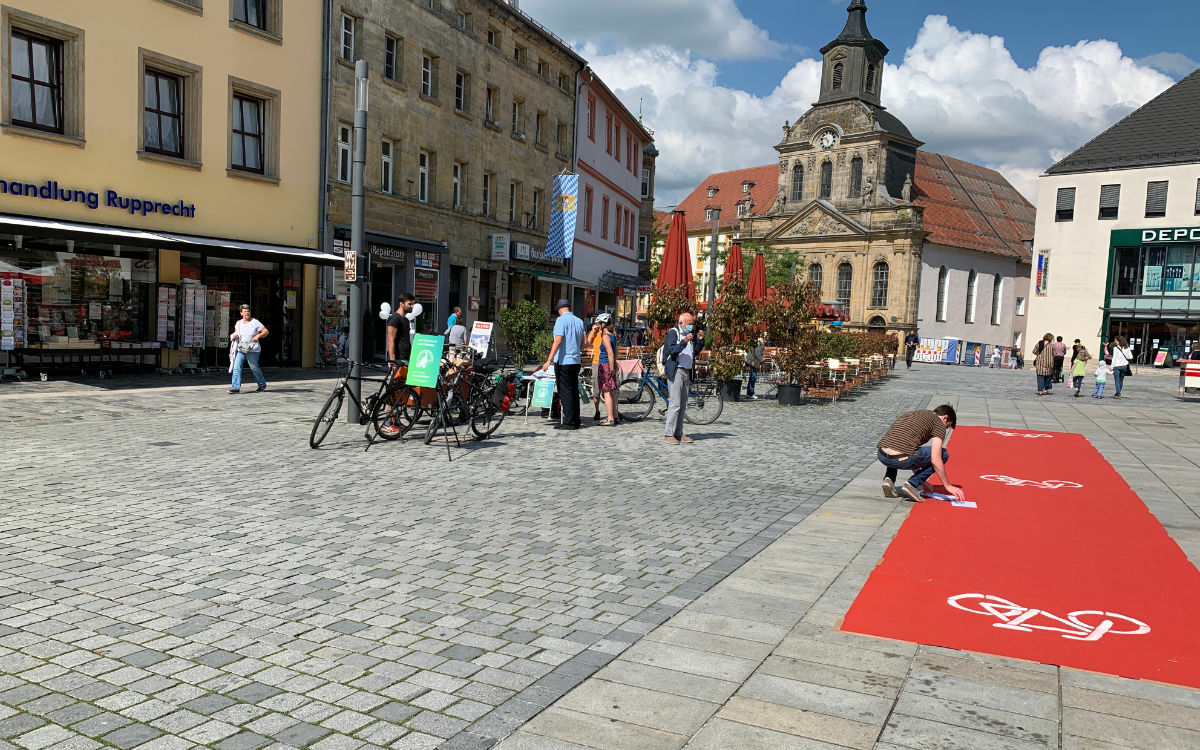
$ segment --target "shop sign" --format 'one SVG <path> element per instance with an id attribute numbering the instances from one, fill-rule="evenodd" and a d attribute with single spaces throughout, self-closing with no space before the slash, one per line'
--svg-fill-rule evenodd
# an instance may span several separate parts
<path id="1" fill-rule="evenodd" d="M 645 294 L 652 293 L 654 290 L 652 285 L 648 284 L 642 284 L 637 289 L 638 294 Z"/>
<path id="2" fill-rule="evenodd" d="M 439 272 L 435 270 L 416 269 L 414 277 L 414 296 L 419 299 L 427 301 L 433 301 L 437 299 L 437 289 Z"/>
<path id="3" fill-rule="evenodd" d="M 494 261 L 508 261 L 511 235 L 507 234 L 495 234 L 491 236 L 491 244 L 490 259 Z"/>
<path id="4" fill-rule="evenodd" d="M 473 325 L 469 341 L 471 348 L 478 352 L 482 356 L 486 356 L 488 351 L 490 340 L 493 333 L 494 323 L 485 321 L 475 321 Z"/>
<path id="5" fill-rule="evenodd" d="M 422 334 L 415 334 L 413 342 L 406 379 L 406 385 L 421 387 L 436 387 L 438 378 L 441 355 L 445 339 L 441 336 Z"/>
<path id="6" fill-rule="evenodd" d="M 556 265 L 563 265 L 566 261 L 561 257 L 555 257 L 547 255 L 544 247 L 530 246 L 530 254 L 529 259 L 535 261 Z"/>
<path id="7" fill-rule="evenodd" d="M 514 257 L 519 260 L 530 260 L 531 256 L 531 249 L 529 244 L 525 243 L 515 243 L 515 250 Z"/>
<path id="8" fill-rule="evenodd" d="M 1200 227 L 1181 227 L 1177 228 L 1147 229 L 1141 231 L 1141 244 L 1162 243 L 1173 243 L 1200 242 Z"/>
<path id="9" fill-rule="evenodd" d="M 375 259 L 391 261 L 402 264 L 406 262 L 406 252 L 404 249 L 375 243 L 368 243 L 368 250 L 371 257 Z"/>
<path id="10" fill-rule="evenodd" d="M 351 249 L 344 249 L 344 280 L 347 282 L 357 282 L 357 254 Z"/>
<path id="11" fill-rule="evenodd" d="M 1050 249 L 1038 250 L 1035 278 L 1035 291 L 1037 296 L 1046 296 L 1048 281 L 1048 273 Z"/>
<path id="12" fill-rule="evenodd" d="M 418 267 L 438 269 L 440 266 L 440 256 L 436 253 L 426 251 L 416 250 L 414 253 L 414 265 Z"/>
<path id="13" fill-rule="evenodd" d="M 46 180 L 43 184 L 0 179 L 0 194 L 65 203 L 77 203 L 91 210 L 97 210 L 101 205 L 101 196 L 99 192 L 63 186 L 56 180 Z M 135 215 L 159 214 L 194 219 L 196 210 L 195 204 L 186 203 L 181 199 L 173 201 L 161 201 L 149 196 L 137 198 L 122 195 L 117 190 L 105 189 L 103 199 L 104 207 L 117 209 Z"/>

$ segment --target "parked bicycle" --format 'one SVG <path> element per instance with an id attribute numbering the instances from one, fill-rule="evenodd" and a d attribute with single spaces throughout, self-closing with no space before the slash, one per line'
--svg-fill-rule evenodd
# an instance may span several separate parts
<path id="1" fill-rule="evenodd" d="M 617 395 L 619 411 L 622 417 L 639 422 L 652 412 L 657 397 L 661 397 L 665 407 L 669 402 L 669 388 L 667 382 L 653 372 L 654 363 L 653 358 L 645 358 L 642 364 L 642 375 L 623 379 L 618 385 Z M 684 417 L 689 423 L 701 425 L 711 424 L 720 416 L 724 405 L 724 395 L 716 381 L 704 379 L 693 381 L 689 389 Z"/>
<path id="2" fill-rule="evenodd" d="M 344 369 L 328 398 L 317 416 L 310 434 L 310 447 L 314 449 L 318 448 L 338 418 L 347 394 L 359 409 L 359 425 L 371 423 L 378 435 L 382 423 L 374 421 L 380 403 L 390 396 L 397 364 L 380 365 L 373 363 L 360 363 L 341 358 L 338 362 Z M 347 386 L 350 381 L 380 383 L 376 392 L 361 400 Z M 356 376 L 352 374 L 356 366 L 366 369 L 387 372 L 386 376 L 381 378 Z"/>

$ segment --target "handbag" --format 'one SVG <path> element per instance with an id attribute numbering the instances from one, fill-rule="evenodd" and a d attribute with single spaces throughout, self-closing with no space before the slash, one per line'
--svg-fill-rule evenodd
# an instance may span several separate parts
<path id="1" fill-rule="evenodd" d="M 1123 372 L 1123 377 L 1127 378 L 1133 376 L 1133 372 L 1130 366 L 1127 364 L 1122 366 Z"/>
<path id="2" fill-rule="evenodd" d="M 247 354 L 253 351 L 253 342 L 238 342 L 237 347 L 238 351 L 244 354 Z"/>

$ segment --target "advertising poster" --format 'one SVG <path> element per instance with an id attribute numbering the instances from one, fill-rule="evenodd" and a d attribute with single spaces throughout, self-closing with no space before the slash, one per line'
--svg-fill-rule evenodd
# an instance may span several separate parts
<path id="1" fill-rule="evenodd" d="M 1046 296 L 1048 286 L 1049 268 L 1049 260 L 1050 250 L 1044 249 L 1038 251 L 1035 273 L 1035 290 L 1037 296 Z"/>
<path id="2" fill-rule="evenodd" d="M 548 409 L 552 407 L 554 390 L 554 380 L 546 378 L 536 381 L 534 386 L 531 407 Z"/>
<path id="3" fill-rule="evenodd" d="M 495 323 L 483 321 L 475 321 L 473 325 L 469 341 L 470 347 L 476 351 L 482 356 L 486 356 L 487 354 Z"/>
<path id="4" fill-rule="evenodd" d="M 436 387 L 440 368 L 441 357 L 445 339 L 441 336 L 437 336 L 417 333 L 414 337 L 405 384 L 420 387 Z"/>

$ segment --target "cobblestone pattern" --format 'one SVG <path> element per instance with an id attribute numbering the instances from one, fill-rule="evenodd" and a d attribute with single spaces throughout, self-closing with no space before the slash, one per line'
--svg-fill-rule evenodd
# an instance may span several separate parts
<path id="1" fill-rule="evenodd" d="M 0 471 L 6 476 L 0 537 L 0 748 L 83 750 L 106 745 L 171 750 L 203 745 L 227 750 L 488 747 L 593 673 L 805 517 L 870 461 L 879 432 L 894 416 L 944 393 L 1024 396 L 1032 374 L 925 367 L 834 405 L 730 404 L 718 424 L 692 428 L 693 446 L 663 446 L 660 421 L 555 434 L 538 420 L 507 419 L 497 439 L 456 450 L 451 464 L 442 445 L 385 444 L 364 452 L 360 428 L 339 424 L 319 452 L 306 447 L 310 421 L 330 385 L 325 381 L 278 382 L 265 394 L 228 396 L 217 386 L 75 394 L 28 385 L 0 392 Z"/>

